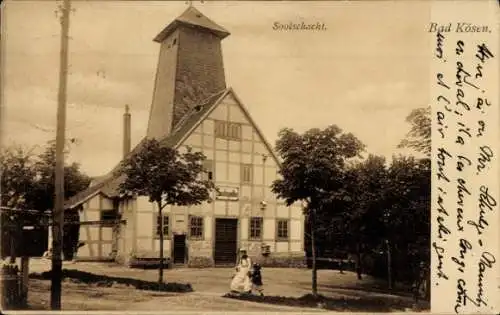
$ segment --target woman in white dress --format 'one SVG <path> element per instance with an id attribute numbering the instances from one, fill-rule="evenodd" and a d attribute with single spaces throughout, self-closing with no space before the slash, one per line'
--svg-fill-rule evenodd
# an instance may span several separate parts
<path id="1" fill-rule="evenodd" d="M 245 250 L 241 250 L 240 253 L 241 255 L 236 267 L 236 273 L 233 278 L 231 284 L 231 291 L 234 293 L 239 293 L 243 292 L 246 293 L 250 293 L 252 288 L 252 284 L 251 282 L 250 275 L 252 264 L 251 260 L 248 256 Z"/>

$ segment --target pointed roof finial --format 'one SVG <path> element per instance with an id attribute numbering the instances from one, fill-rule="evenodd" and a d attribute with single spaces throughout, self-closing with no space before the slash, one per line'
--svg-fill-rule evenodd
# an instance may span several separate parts
<path id="1" fill-rule="evenodd" d="M 193 5 L 193 0 L 188 0 L 184 3 L 188 4 L 188 7 L 192 7 Z M 204 2 L 204 0 L 200 0 L 200 3 L 203 4 Z"/>
<path id="2" fill-rule="evenodd" d="M 180 25 L 186 25 L 204 29 L 209 31 L 221 39 L 223 39 L 231 34 L 227 30 L 217 24 L 204 15 L 193 6 L 192 3 L 194 1 L 185 1 L 191 5 L 178 17 L 172 22 L 163 29 L 153 40 L 160 43 L 169 35 Z"/>

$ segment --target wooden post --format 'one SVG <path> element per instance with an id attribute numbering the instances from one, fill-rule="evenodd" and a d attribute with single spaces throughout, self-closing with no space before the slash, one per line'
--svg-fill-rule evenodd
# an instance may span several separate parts
<path id="1" fill-rule="evenodd" d="M 21 282 L 21 301 L 22 305 L 27 305 L 28 298 L 29 280 L 29 264 L 30 258 L 25 256 L 24 255 L 21 259 L 21 275 L 22 273 Z"/>
<path id="2" fill-rule="evenodd" d="M 311 209 L 310 212 L 310 223 L 311 229 L 310 233 L 311 237 L 311 244 L 312 250 L 311 248 L 312 258 L 312 292 L 313 296 L 317 296 L 317 273 L 316 254 L 315 233 L 315 226 L 316 228 L 315 219 L 315 209 Z"/>
<path id="3" fill-rule="evenodd" d="M 64 0 L 62 8 L 61 27 L 60 67 L 59 78 L 58 106 L 57 111 L 56 155 L 55 186 L 55 197 L 54 208 L 52 213 L 53 219 L 52 231 L 53 237 L 52 270 L 51 274 L 52 278 L 51 289 L 51 310 L 61 310 L 61 304 L 62 256 L 63 229 L 64 225 L 64 153 L 65 139 L 66 117 L 67 79 L 68 70 L 69 22 L 69 16 L 71 9 L 71 5 L 70 0 Z"/>
<path id="4" fill-rule="evenodd" d="M 159 236 L 160 238 L 160 242 L 159 240 L 160 246 L 160 251 L 159 258 L 160 256 L 159 269 L 159 277 L 158 281 L 160 286 L 163 282 L 163 272 L 164 266 L 163 262 L 164 256 L 163 252 L 164 250 L 164 240 L 163 219 L 162 204 L 160 200 L 158 203 L 159 209 L 160 230 Z M 161 288 L 158 289 L 161 290 Z"/>

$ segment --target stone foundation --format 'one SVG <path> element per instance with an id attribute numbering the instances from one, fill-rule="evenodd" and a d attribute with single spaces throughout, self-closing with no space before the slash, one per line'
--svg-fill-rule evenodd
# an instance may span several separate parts
<path id="1" fill-rule="evenodd" d="M 247 243 L 247 247 L 249 255 L 253 262 L 258 263 L 264 267 L 287 268 L 307 268 L 307 261 L 304 252 L 280 253 L 271 253 L 267 256 L 262 255 L 260 248 L 260 244 L 254 243 L 256 244 Z M 207 241 L 198 241 L 189 243 L 189 254 L 187 267 L 194 268 L 207 268 L 215 266 L 214 260 L 212 256 L 212 250 Z M 158 260 L 158 253 L 150 251 L 139 251 L 132 254 L 118 254 L 115 261 L 121 264 L 127 265 L 136 264 L 147 261 Z M 170 260 L 169 255 L 165 254 L 165 259 Z"/>
<path id="2" fill-rule="evenodd" d="M 212 258 L 213 257 L 200 256 L 196 256 L 198 257 L 190 257 L 188 261 L 188 267 L 195 268 L 203 268 L 212 267 L 214 266 L 214 262 Z"/>
<path id="3" fill-rule="evenodd" d="M 115 262 L 119 263 L 117 264 L 128 265 L 131 258 L 131 256 L 129 255 L 123 255 L 118 254 L 115 259 Z"/>
<path id="4" fill-rule="evenodd" d="M 252 258 L 255 263 L 259 263 L 263 267 L 286 268 L 307 268 L 307 262 L 305 254 L 297 253 L 272 253 L 267 256 L 260 255 Z"/>

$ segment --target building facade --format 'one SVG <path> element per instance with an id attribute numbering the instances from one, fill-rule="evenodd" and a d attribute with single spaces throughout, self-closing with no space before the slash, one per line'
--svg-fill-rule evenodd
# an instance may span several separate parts
<path id="1" fill-rule="evenodd" d="M 207 266 L 235 264 L 238 249 L 246 249 L 251 257 L 265 265 L 296 266 L 304 264 L 304 218 L 300 203 L 288 207 L 272 193 L 270 186 L 278 176 L 279 162 L 271 147 L 235 92 L 226 86 L 223 64 L 221 41 L 230 34 L 192 7 L 189 7 L 183 14 L 167 26 L 155 39 L 160 45 L 160 53 L 146 138 L 154 138 L 167 145 L 182 151 L 189 147 L 204 154 L 208 158 L 205 162 L 206 175 L 219 188 L 212 197 L 213 201 L 190 207 L 167 206 L 163 211 L 164 245 L 164 256 L 169 257 L 174 264 L 193 266 Z M 118 186 L 125 179 L 115 175 L 115 169 L 90 185 L 88 189 L 67 201 L 66 209 L 79 209 L 81 219 L 80 238 L 85 244 L 78 252 L 79 259 L 100 260 L 116 260 L 128 263 L 159 257 L 160 220 L 157 207 L 145 197 L 120 196 Z M 142 141 L 130 153 L 130 115 L 127 110 L 124 116 L 124 157 L 140 150 Z"/>

